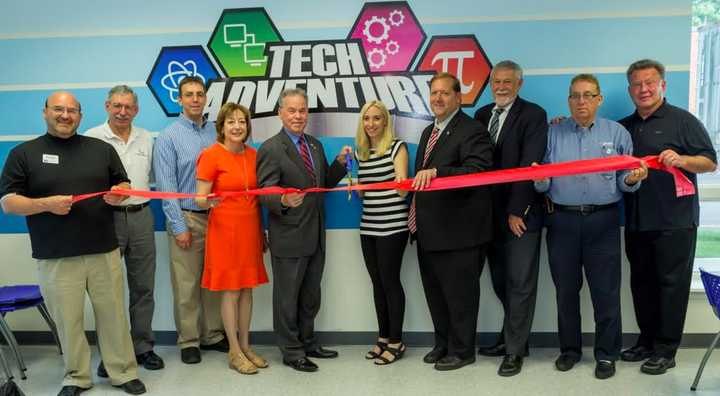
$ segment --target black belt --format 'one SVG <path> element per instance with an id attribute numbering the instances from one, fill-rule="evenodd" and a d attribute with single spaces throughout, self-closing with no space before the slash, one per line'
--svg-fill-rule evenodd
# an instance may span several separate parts
<path id="1" fill-rule="evenodd" d="M 180 209 L 183 211 L 195 213 L 200 214 L 209 214 L 209 209 L 202 210 L 186 209 Z"/>
<path id="2" fill-rule="evenodd" d="M 149 205 L 149 201 L 141 204 L 132 205 L 114 206 L 113 205 L 113 210 L 119 212 L 131 213 L 132 212 L 137 212 L 141 210 Z"/>
<path id="3" fill-rule="evenodd" d="M 579 212 L 582 214 L 589 214 L 598 211 L 606 209 L 617 208 L 617 203 L 606 204 L 602 205 L 564 205 L 558 204 L 553 202 L 552 204 L 556 210 L 563 211 Z"/>

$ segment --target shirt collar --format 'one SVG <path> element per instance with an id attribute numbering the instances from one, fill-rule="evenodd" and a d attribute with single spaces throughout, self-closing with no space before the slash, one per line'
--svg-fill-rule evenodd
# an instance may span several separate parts
<path id="1" fill-rule="evenodd" d="M 191 120 L 181 112 L 178 118 L 178 121 L 185 126 L 194 130 L 199 130 L 203 128 L 207 125 L 207 118 L 203 117 L 201 125 L 197 125 L 194 121 Z"/>
<path id="2" fill-rule="evenodd" d="M 435 118 L 435 126 L 439 131 L 443 131 L 447 126 L 450 122 L 460 110 L 459 106 L 458 109 L 457 109 L 441 122 L 436 119 L 438 118 Z"/>
<path id="3" fill-rule="evenodd" d="M 293 143 L 297 146 L 299 143 L 300 136 L 295 134 L 291 132 L 287 129 L 283 127 L 282 129 L 289 137 Z M 303 139 L 306 140 L 308 139 Z"/>
<path id="4" fill-rule="evenodd" d="M 592 131 L 593 128 L 597 123 L 598 118 L 596 117 L 591 124 L 587 128 L 583 127 L 577 123 L 575 119 L 571 117 L 569 117 L 570 124 L 572 127 L 573 131 L 578 132 L 586 130 L 591 131 Z"/>
<path id="5" fill-rule="evenodd" d="M 492 110 L 494 111 L 499 108 L 503 108 L 504 110 L 503 114 L 507 114 L 510 110 L 514 104 L 517 99 L 517 96 L 514 100 L 507 105 L 503 107 L 498 106 L 496 103 Z"/>
<path id="6" fill-rule="evenodd" d="M 654 118 L 652 117 L 663 118 L 667 114 L 669 105 L 666 98 L 663 98 L 663 102 L 660 107 L 657 108 L 654 112 L 650 114 L 647 118 Z M 637 108 L 633 115 L 638 120 L 642 120 L 637 110 Z"/>
<path id="7" fill-rule="evenodd" d="M 116 139 L 121 140 L 121 138 L 114 133 L 109 125 L 109 120 L 106 120 L 106 121 L 103 125 L 102 131 L 107 139 Z M 130 131 L 127 143 L 129 143 L 132 141 L 136 134 L 133 133 L 134 126 L 131 123 Z"/>

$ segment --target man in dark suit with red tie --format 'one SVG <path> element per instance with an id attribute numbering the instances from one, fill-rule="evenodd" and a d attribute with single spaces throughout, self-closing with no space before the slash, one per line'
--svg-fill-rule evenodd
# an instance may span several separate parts
<path id="1" fill-rule="evenodd" d="M 535 308 L 538 275 L 543 214 L 542 195 L 535 192 L 532 182 L 492 185 L 494 238 L 488 249 L 488 260 L 494 292 L 504 307 L 503 329 L 496 345 L 478 349 L 480 354 L 488 356 L 505 356 L 497 374 L 510 377 L 519 373 L 525 356 Z M 489 126 L 489 132 L 494 145 L 493 157 L 494 169 L 505 169 L 529 166 L 534 162 L 541 162 L 546 149 L 548 126 L 546 112 L 539 106 L 520 98 L 518 94 L 523 82 L 522 68 L 515 62 L 507 60 L 494 65 L 490 78 L 494 102 L 482 107 L 475 113 L 475 119 Z"/>
<path id="2" fill-rule="evenodd" d="M 439 73 L 430 80 L 430 106 L 436 118 L 423 132 L 419 141 L 415 167 L 414 194 L 408 221 L 412 236 L 417 242 L 418 258 L 423 286 L 434 326 L 435 346 L 424 358 L 424 362 L 433 364 L 436 370 L 454 370 L 475 362 L 475 344 L 479 299 L 479 278 L 485 253 L 485 245 L 492 239 L 491 194 L 488 186 L 437 191 L 422 191 L 430 185 L 432 178 L 470 174 L 490 170 L 492 166 L 492 145 L 486 127 L 460 110 L 462 98 L 458 79 L 449 73 Z"/>
<path id="3" fill-rule="evenodd" d="M 308 358 L 336 358 L 338 352 L 321 347 L 314 330 L 314 320 L 320 308 L 321 296 L 321 282 L 325 261 L 324 194 L 289 193 L 281 195 L 267 195 L 259 197 L 260 201 L 268 210 L 268 227 L 273 276 L 273 322 L 278 344 L 283 356 L 283 363 L 298 371 L 309 372 L 317 371 L 318 366 Z M 308 117 L 307 95 L 303 89 L 287 89 L 280 94 L 278 113 L 283 125 L 281 132 L 263 142 L 257 153 L 257 173 L 258 185 L 262 187 L 276 186 L 303 189 L 314 187 L 335 187 L 345 174 L 345 155 L 352 150 L 347 145 L 329 166 L 320 140 L 305 133 Z"/>

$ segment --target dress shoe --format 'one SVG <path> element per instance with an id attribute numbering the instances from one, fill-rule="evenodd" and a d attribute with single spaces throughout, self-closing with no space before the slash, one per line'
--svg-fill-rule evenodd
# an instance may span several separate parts
<path id="1" fill-rule="evenodd" d="M 463 359 L 455 355 L 450 356 L 446 356 L 439 360 L 435 363 L 434 368 L 439 371 L 446 371 L 455 370 L 463 367 L 470 364 L 475 363 L 476 359 L 474 355 L 467 358 Z"/>
<path id="2" fill-rule="evenodd" d="M 58 394 L 58 396 L 75 396 L 79 395 L 83 392 L 88 390 L 91 388 L 84 388 L 77 386 L 69 385 L 67 386 L 63 386 Z"/>
<path id="3" fill-rule="evenodd" d="M 226 353 L 230 352 L 229 351 L 229 344 L 227 338 L 223 338 L 223 339 L 213 344 L 205 345 L 200 345 L 200 349 L 205 350 L 211 350 Z"/>
<path id="4" fill-rule="evenodd" d="M 181 359 L 183 363 L 188 364 L 196 364 L 201 362 L 201 354 L 199 348 L 195 347 L 189 347 L 181 349 Z"/>
<path id="5" fill-rule="evenodd" d="M 305 352 L 306 356 L 316 358 L 324 359 L 337 358 L 339 354 L 337 351 L 323 348 L 324 347 L 318 347 L 317 349 Z"/>
<path id="6" fill-rule="evenodd" d="M 620 356 L 621 360 L 629 362 L 635 362 L 645 360 L 649 358 L 653 355 L 654 351 L 650 348 L 641 345 L 637 345 L 632 347 L 621 352 Z"/>
<path id="7" fill-rule="evenodd" d="M 595 373 L 595 377 L 598 379 L 607 379 L 615 375 L 616 370 L 614 361 L 604 360 L 600 360 L 596 362 Z"/>
<path id="8" fill-rule="evenodd" d="M 164 362 L 161 357 L 154 353 L 155 352 L 151 350 L 141 354 L 136 355 L 136 360 L 138 364 L 143 366 L 146 370 L 158 370 L 164 368 Z"/>
<path id="9" fill-rule="evenodd" d="M 144 384 L 138 379 L 134 379 L 124 383 L 120 385 L 114 385 L 114 387 L 121 388 L 124 392 L 129 394 L 138 395 L 146 393 L 146 388 Z"/>
<path id="10" fill-rule="evenodd" d="M 425 355 L 423 359 L 424 362 L 429 364 L 433 364 L 437 363 L 440 359 L 444 358 L 447 354 L 447 349 L 439 347 L 435 347 L 435 348 Z"/>
<path id="11" fill-rule="evenodd" d="M 97 369 L 97 373 L 98 377 L 104 378 L 108 378 L 108 374 L 104 366 L 104 365 L 103 361 L 101 361 Z"/>
<path id="12" fill-rule="evenodd" d="M 523 363 L 523 356 L 509 354 L 505 356 L 498 370 L 498 375 L 506 377 L 514 376 L 520 373 Z"/>
<path id="13" fill-rule="evenodd" d="M 298 371 L 307 372 L 314 372 L 318 370 L 318 366 L 308 358 L 304 357 L 299 359 L 293 360 L 287 360 L 283 359 L 283 364 L 288 366 Z"/>
<path id="14" fill-rule="evenodd" d="M 654 356 L 647 360 L 641 367 L 641 372 L 652 375 L 658 375 L 666 373 L 667 370 L 676 366 L 674 358 L 669 358 Z"/>
<path id="15" fill-rule="evenodd" d="M 566 353 L 562 353 L 555 362 L 555 365 L 558 370 L 564 372 L 569 370 L 573 368 L 576 363 L 580 361 L 580 356 L 575 354 Z"/>
<path id="16" fill-rule="evenodd" d="M 506 356 L 506 346 L 504 342 L 487 347 L 482 347 L 478 348 L 478 354 L 485 356 L 493 357 Z"/>

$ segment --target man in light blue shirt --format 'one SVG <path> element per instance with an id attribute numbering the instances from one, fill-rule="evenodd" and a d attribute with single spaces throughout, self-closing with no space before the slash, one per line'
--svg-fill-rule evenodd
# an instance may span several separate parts
<path id="1" fill-rule="evenodd" d="M 209 211 L 198 207 L 193 199 L 165 199 L 162 206 L 167 220 L 167 231 L 169 236 L 170 266 L 174 305 L 174 316 L 178 336 L 177 343 L 181 351 L 181 360 L 187 364 L 199 363 L 201 359 L 199 348 L 227 352 L 229 347 L 222 331 L 223 327 L 220 315 L 219 294 L 200 287 L 204 264 L 205 237 Z M 196 193 L 196 162 L 200 152 L 216 141 L 216 133 L 214 124 L 205 120 L 203 114 L 206 101 L 204 81 L 198 77 L 190 75 L 181 81 L 179 89 L 179 101 L 183 110 L 177 121 L 170 125 L 159 135 L 154 146 L 153 167 L 158 190 L 171 192 Z"/>
<path id="2" fill-rule="evenodd" d="M 562 355 L 554 362 L 559 371 L 569 371 L 581 358 L 582 342 L 579 292 L 583 281 L 583 268 L 588 282 L 594 311 L 595 327 L 595 344 L 594 353 L 596 361 L 595 376 L 599 379 L 611 378 L 615 373 L 615 362 L 619 357 L 621 345 L 620 281 L 621 275 L 620 216 L 617 203 L 623 198 L 623 193 L 636 191 L 647 174 L 647 168 L 644 164 L 639 168 L 630 171 L 610 172 L 560 177 L 535 181 L 536 191 L 547 193 L 548 214 L 546 218 L 548 255 L 551 272 L 556 291 L 558 310 L 558 330 Z M 552 163 L 632 154 L 632 140 L 626 129 L 614 121 L 596 117 L 597 111 L 603 101 L 598 80 L 593 75 L 581 74 L 572 78 L 568 100 L 572 117 L 550 126 L 544 163 Z"/>

